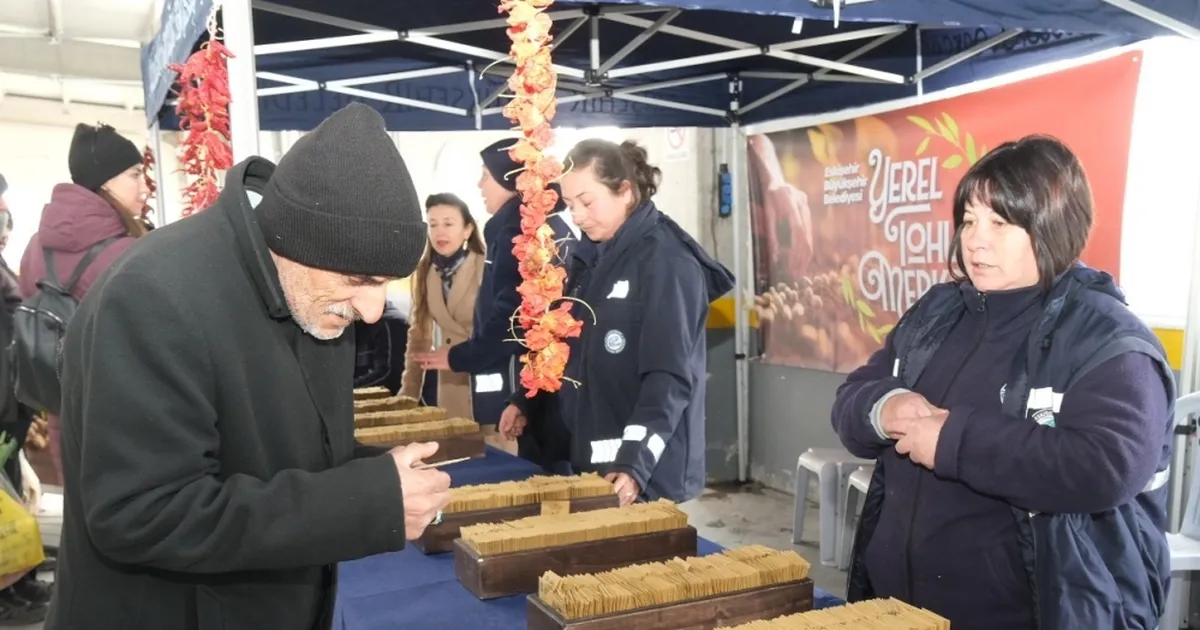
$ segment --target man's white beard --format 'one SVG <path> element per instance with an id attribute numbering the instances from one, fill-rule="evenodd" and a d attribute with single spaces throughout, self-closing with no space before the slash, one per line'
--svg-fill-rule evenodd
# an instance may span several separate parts
<path id="1" fill-rule="evenodd" d="M 293 313 L 293 318 L 305 333 L 319 340 L 328 341 L 340 338 L 345 332 L 346 328 L 342 328 L 332 333 L 322 331 L 319 327 L 303 322 Z"/>

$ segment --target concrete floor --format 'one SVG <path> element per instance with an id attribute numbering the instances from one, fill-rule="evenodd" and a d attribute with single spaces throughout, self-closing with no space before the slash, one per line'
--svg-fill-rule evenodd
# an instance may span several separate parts
<path id="1" fill-rule="evenodd" d="M 817 541 L 819 533 L 818 508 L 810 499 L 806 513 L 803 539 L 800 545 L 792 545 L 794 502 L 793 495 L 765 488 L 758 484 L 711 486 L 697 499 L 682 506 L 689 515 L 689 522 L 697 528 L 699 535 L 726 547 L 759 544 L 783 550 L 793 549 L 811 563 L 810 576 L 815 586 L 840 597 L 845 598 L 846 572 L 821 565 Z"/>

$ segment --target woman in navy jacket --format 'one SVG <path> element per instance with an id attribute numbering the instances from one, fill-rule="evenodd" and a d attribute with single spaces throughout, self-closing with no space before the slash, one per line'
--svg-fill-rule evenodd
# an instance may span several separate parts
<path id="1" fill-rule="evenodd" d="M 509 397 L 519 390 L 520 355 L 525 351 L 519 341 L 521 333 L 512 322 L 520 301 L 517 289 L 521 281 L 512 242 L 521 232 L 520 196 L 516 191 L 516 179 L 523 165 L 513 160 L 508 151 L 516 141 L 507 139 L 492 143 L 480 153 L 483 165 L 479 186 L 486 210 L 491 216 L 483 228 L 486 255 L 484 272 L 476 300 L 472 337 L 467 341 L 414 356 L 424 370 L 448 370 L 471 375 L 474 420 L 485 427 L 496 427 Z M 559 215 L 549 218 L 563 250 L 573 236 Z M 559 213 L 566 207 L 560 203 L 554 212 Z"/>
<path id="2" fill-rule="evenodd" d="M 895 597 L 949 618 L 955 630 L 1026 629 L 1050 630 L 1154 628 L 1162 612 L 1170 569 L 1164 530 L 1174 391 L 1173 377 L 1158 340 L 1128 308 L 1110 276 L 1077 263 L 1092 224 L 1092 195 L 1081 165 L 1069 149 L 1054 139 L 1034 136 L 999 146 L 974 165 L 960 182 L 952 206 L 955 231 L 949 256 L 954 282 L 933 287 L 901 320 L 882 348 L 839 389 L 832 414 L 833 426 L 853 455 L 878 460 L 857 532 L 847 598 Z"/>
<path id="3" fill-rule="evenodd" d="M 569 435 L 569 461 L 574 472 L 598 472 L 612 481 L 622 504 L 664 498 L 682 503 L 699 495 L 705 484 L 705 453 L 706 321 L 710 303 L 733 288 L 733 276 L 652 202 L 661 172 L 647 163 L 646 152 L 633 142 L 617 143 L 590 139 L 575 146 L 565 161 L 570 167 L 561 186 L 574 221 L 586 236 L 576 246 L 568 272 L 568 294 L 591 308 L 574 307 L 572 313 L 585 324 L 581 337 L 572 341 L 566 376 L 579 385 L 565 384 L 554 400 L 544 395 L 530 402 L 518 394 L 502 419 L 500 431 L 511 436 L 520 435 L 529 424 L 535 429 L 547 421 L 546 407 L 557 404 Z"/>

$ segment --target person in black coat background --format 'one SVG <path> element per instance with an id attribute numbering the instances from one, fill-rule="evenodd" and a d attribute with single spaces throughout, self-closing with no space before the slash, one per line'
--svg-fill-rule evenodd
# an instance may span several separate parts
<path id="1" fill-rule="evenodd" d="M 520 303 L 517 288 L 521 282 L 517 260 L 513 252 L 513 240 L 521 234 L 520 198 L 516 188 L 516 179 L 523 165 L 513 160 L 508 151 L 516 140 L 500 140 L 481 151 L 483 166 L 479 185 L 487 213 L 492 215 L 483 228 L 486 251 L 486 265 L 478 295 L 471 340 L 418 355 L 417 359 L 425 370 L 448 370 L 472 374 L 474 419 L 481 425 L 497 425 L 509 397 L 519 390 L 520 356 L 525 350 L 519 342 L 521 332 L 512 319 Z M 575 238 L 561 214 L 565 207 L 561 199 L 548 221 L 554 229 L 561 256 L 567 255 Z"/>
<path id="2" fill-rule="evenodd" d="M 575 472 L 596 472 L 611 480 L 622 504 L 664 498 L 683 503 L 701 494 L 705 481 L 706 322 L 710 303 L 734 287 L 733 274 L 709 256 L 680 226 L 656 208 L 653 199 L 661 172 L 647 162 L 647 153 L 635 143 L 586 140 L 572 149 L 561 188 L 575 222 L 586 236 L 575 247 L 568 273 L 567 294 L 587 304 L 591 310 L 574 308 L 572 312 L 584 325 L 581 337 L 568 340 L 571 352 L 565 376 L 579 385 L 566 385 L 554 395 L 539 394 L 532 402 L 521 393 L 512 397 L 501 422 L 501 432 L 511 436 L 523 435 L 527 426 L 537 431 L 558 412 L 569 435 L 569 466 Z"/>
<path id="3" fill-rule="evenodd" d="M 8 352 L 0 355 L 0 427 L 16 444 L 17 448 L 4 466 L 4 472 L 18 492 L 23 492 L 24 481 L 19 456 L 35 418 L 33 410 L 16 400 L 14 378 Z M 0 591 L 0 625 L 26 625 L 40 622 L 45 618 L 53 587 L 48 583 L 37 579 L 37 570 L 27 573 L 11 586 Z M 3 301 L 3 310 L 0 314 L 0 347 L 8 347 L 12 340 L 12 316 L 22 301 L 17 276 L 0 256 L 0 297 Z M 6 179 L 0 174 L 0 255 L 6 249 L 13 226 L 12 214 L 3 198 L 8 186 Z"/>

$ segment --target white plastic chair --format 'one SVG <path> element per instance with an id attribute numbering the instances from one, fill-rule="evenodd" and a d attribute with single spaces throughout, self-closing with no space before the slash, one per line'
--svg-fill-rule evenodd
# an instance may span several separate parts
<path id="1" fill-rule="evenodd" d="M 1191 596 L 1193 579 L 1200 570 L 1200 448 L 1193 448 L 1191 467 L 1191 482 L 1182 497 L 1182 508 L 1184 512 L 1179 533 L 1167 533 L 1170 552 L 1171 579 L 1164 614 L 1160 620 L 1158 630 L 1179 630 L 1184 621 L 1185 598 Z M 1176 415 L 1200 413 L 1200 393 L 1194 393 L 1179 399 L 1176 403 Z M 1172 483 L 1181 485 L 1184 481 L 1178 464 L 1187 458 L 1174 457 L 1172 475 L 1179 475 Z M 1173 446 L 1177 449 L 1186 444 L 1185 440 L 1179 440 Z M 1198 602 L 1192 601 L 1190 605 L 1194 615 Z"/>
<path id="2" fill-rule="evenodd" d="M 874 470 L 873 466 L 862 466 L 849 475 L 846 491 L 843 495 L 843 501 L 840 511 L 842 518 L 842 530 L 840 535 L 838 551 L 839 564 L 838 568 L 844 570 L 850 567 L 854 536 L 858 519 L 857 514 L 860 502 L 866 495 Z"/>
<path id="3" fill-rule="evenodd" d="M 809 449 L 798 458 L 795 476 L 795 508 L 793 532 L 793 543 L 798 544 L 802 541 L 809 477 L 816 473 L 818 481 L 818 505 L 820 517 L 819 547 L 821 565 L 834 567 L 839 565 L 838 551 L 839 547 L 842 499 L 850 473 L 861 466 L 874 464 L 870 461 L 855 457 L 843 449 L 832 448 Z"/>

